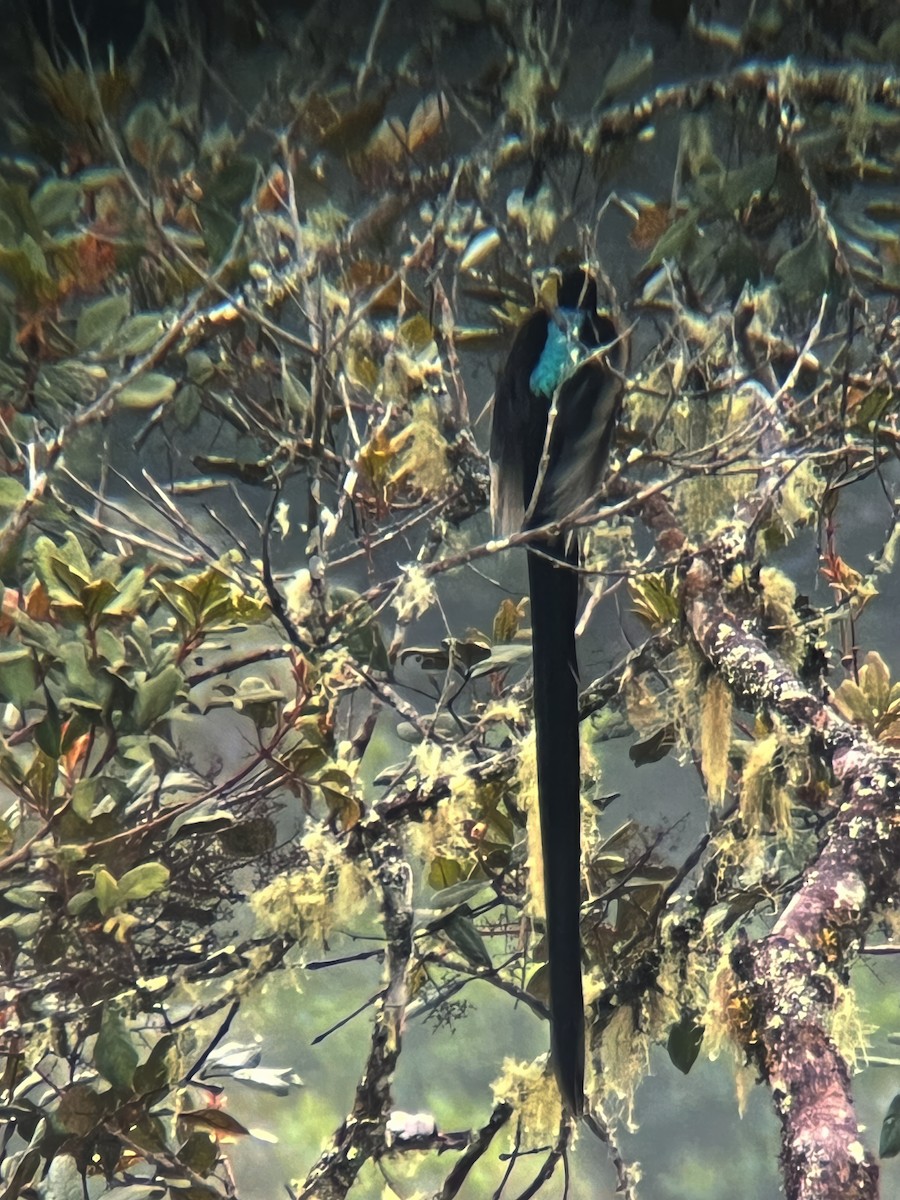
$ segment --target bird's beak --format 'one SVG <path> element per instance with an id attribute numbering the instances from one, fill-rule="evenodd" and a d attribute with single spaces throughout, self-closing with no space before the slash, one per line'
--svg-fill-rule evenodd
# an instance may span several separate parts
<path id="1" fill-rule="evenodd" d="M 561 279 L 560 273 L 554 270 L 547 273 L 540 283 L 538 294 L 540 304 L 552 314 L 558 308 L 558 298 Z"/>

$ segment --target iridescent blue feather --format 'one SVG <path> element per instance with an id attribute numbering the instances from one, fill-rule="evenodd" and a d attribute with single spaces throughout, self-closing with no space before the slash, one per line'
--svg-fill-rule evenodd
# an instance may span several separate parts
<path id="1" fill-rule="evenodd" d="M 584 310 L 557 309 L 557 320 L 548 321 L 546 342 L 538 362 L 531 374 L 529 382 L 532 392 L 550 400 L 562 380 L 578 363 L 585 354 L 585 348 L 579 340 L 585 314 Z"/>

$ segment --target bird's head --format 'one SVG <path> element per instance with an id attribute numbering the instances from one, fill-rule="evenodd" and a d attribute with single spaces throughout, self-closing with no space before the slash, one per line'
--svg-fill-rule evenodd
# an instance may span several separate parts
<path id="1" fill-rule="evenodd" d="M 525 523 L 538 524 L 563 517 L 584 503 L 595 491 L 608 454 L 618 408 L 619 376 L 627 356 L 611 319 L 597 312 L 598 290 L 595 276 L 581 265 L 548 274 L 540 289 L 540 303 L 521 325 L 499 379 L 495 395 L 491 445 L 493 468 L 492 508 L 497 532 L 509 532 Z"/>

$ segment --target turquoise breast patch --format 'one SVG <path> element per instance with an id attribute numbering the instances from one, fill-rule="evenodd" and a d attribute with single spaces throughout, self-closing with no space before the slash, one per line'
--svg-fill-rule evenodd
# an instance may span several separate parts
<path id="1" fill-rule="evenodd" d="M 529 384 L 532 392 L 549 400 L 562 380 L 584 355 L 584 348 L 578 339 L 585 312 L 573 309 L 561 309 L 557 311 L 563 319 L 561 326 L 554 320 L 549 321 L 545 345 L 537 364 L 531 374 Z"/>

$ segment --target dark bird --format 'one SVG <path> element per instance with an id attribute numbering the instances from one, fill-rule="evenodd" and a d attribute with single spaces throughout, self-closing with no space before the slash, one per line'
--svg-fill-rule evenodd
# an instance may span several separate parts
<path id="1" fill-rule="evenodd" d="M 597 312 L 597 285 L 584 269 L 568 269 L 561 278 L 555 309 L 538 308 L 520 326 L 495 390 L 491 438 L 492 510 L 498 534 L 563 522 L 596 495 L 609 453 L 620 405 L 619 372 L 625 368 L 626 351 L 611 320 Z M 538 796 L 542 842 L 551 1019 L 551 1053 L 563 1101 L 574 1116 L 583 1112 L 584 1018 L 581 965 L 580 781 L 578 683 L 575 637 L 578 599 L 578 540 L 571 531 L 551 533 L 527 550 L 533 642 L 534 715 L 536 729 Z"/>

